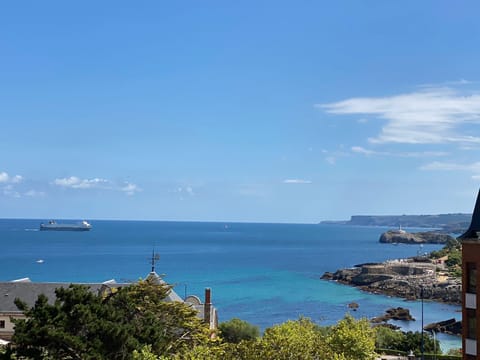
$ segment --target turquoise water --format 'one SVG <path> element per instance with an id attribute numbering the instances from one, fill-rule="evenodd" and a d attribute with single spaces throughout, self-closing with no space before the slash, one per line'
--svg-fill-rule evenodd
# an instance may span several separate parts
<path id="1" fill-rule="evenodd" d="M 0 280 L 5 281 L 27 277 L 33 281 L 102 282 L 111 279 L 119 281 L 134 281 L 147 275 L 150 270 L 149 258 L 153 248 L 161 255 L 156 267 L 157 272 L 166 274 L 165 280 L 175 285 L 176 292 L 183 297 L 185 293 L 202 295 L 205 287 L 210 287 L 221 322 L 236 316 L 263 328 L 305 315 L 322 325 L 333 324 L 350 311 L 347 306 L 351 301 L 361 305 L 352 315 L 369 318 L 383 314 L 387 308 L 400 306 L 409 308 L 417 321 L 400 324 L 405 330 L 421 330 L 421 307 L 419 302 L 407 302 L 401 299 L 369 294 L 347 286 L 320 280 L 320 276 L 326 271 L 331 271 L 361 263 L 412 256 L 422 252 L 440 249 L 439 245 L 426 245 L 422 248 L 410 245 L 393 246 L 379 243 L 378 238 L 387 228 L 331 225 L 167 222 L 115 221 L 91 221 L 94 230 L 87 232 L 38 232 L 39 220 L 0 220 Z M 424 324 L 454 317 L 460 319 L 460 307 L 430 302 L 424 302 Z M 460 338 L 439 335 L 443 347 L 460 347 Z M 44 260 L 41 264 L 35 261 Z"/>

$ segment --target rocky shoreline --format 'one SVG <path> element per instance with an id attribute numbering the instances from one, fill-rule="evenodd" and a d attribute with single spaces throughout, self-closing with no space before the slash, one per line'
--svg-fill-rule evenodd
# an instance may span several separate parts
<path id="1" fill-rule="evenodd" d="M 361 264 L 351 268 L 337 270 L 335 273 L 327 272 L 322 275 L 321 279 L 333 281 L 348 285 L 357 287 L 367 292 L 402 298 L 410 300 L 424 299 L 458 305 L 461 305 L 461 280 L 457 278 L 450 278 L 441 263 L 432 263 L 429 259 L 422 257 L 418 258 L 413 258 L 387 261 L 382 263 L 375 263 Z"/>

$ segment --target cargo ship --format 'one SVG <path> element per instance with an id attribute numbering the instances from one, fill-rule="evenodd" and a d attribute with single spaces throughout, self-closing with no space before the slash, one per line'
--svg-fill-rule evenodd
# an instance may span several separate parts
<path id="1" fill-rule="evenodd" d="M 86 221 L 82 221 L 82 222 L 77 224 L 65 223 L 58 223 L 53 220 L 51 220 L 47 223 L 41 223 L 40 226 L 40 230 L 45 231 L 45 230 L 56 231 L 88 231 L 92 228 L 91 224 Z"/>

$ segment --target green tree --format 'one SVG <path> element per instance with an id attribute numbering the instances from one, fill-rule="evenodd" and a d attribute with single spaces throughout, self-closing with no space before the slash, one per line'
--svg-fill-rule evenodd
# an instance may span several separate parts
<path id="1" fill-rule="evenodd" d="M 407 352 L 411 350 L 417 354 L 421 353 L 422 343 L 422 332 L 413 332 L 409 331 L 409 332 L 404 333 L 404 338 L 400 346 L 400 350 Z M 436 340 L 436 344 L 433 339 L 429 334 L 424 332 L 423 337 L 423 347 L 424 353 L 433 353 L 436 348 L 437 353 L 441 353 L 441 352 L 438 340 Z"/>
<path id="2" fill-rule="evenodd" d="M 376 327 L 376 332 L 375 343 L 376 349 L 384 349 L 399 350 L 402 346 L 403 341 L 405 336 L 403 332 L 396 330 L 383 326 Z"/>
<path id="3" fill-rule="evenodd" d="M 278 360 L 298 359 L 307 360 L 321 358 L 328 350 L 326 344 L 317 327 L 310 319 L 304 318 L 294 321 L 288 321 L 284 323 L 267 329 L 264 334 L 262 341 L 264 358 L 274 358 Z"/>
<path id="4" fill-rule="evenodd" d="M 30 308 L 20 300 L 16 299 L 16 306 L 25 313 L 27 319 L 15 320 L 15 332 L 12 339 L 15 344 L 14 350 L 18 356 L 33 359 L 124 359 L 132 359 L 134 350 L 143 351 L 145 345 L 150 345 L 151 352 L 156 355 L 169 355 L 191 348 L 208 340 L 208 329 L 196 316 L 196 312 L 190 306 L 177 302 L 164 302 L 171 288 L 167 285 L 158 285 L 143 281 L 136 284 L 121 288 L 107 295 L 94 294 L 86 286 L 72 285 L 68 288 L 60 288 L 56 290 L 56 301 L 51 305 L 43 294 L 39 296 L 34 306 Z"/>
<path id="5" fill-rule="evenodd" d="M 348 360 L 367 360 L 374 359 L 375 355 L 375 330 L 371 328 L 369 321 L 366 319 L 355 320 L 351 315 L 346 315 L 344 319 L 340 320 L 336 325 L 332 326 L 330 333 L 327 338 L 327 341 L 333 352 L 337 354 L 341 354 Z"/>
<path id="6" fill-rule="evenodd" d="M 238 343 L 243 340 L 253 340 L 259 337 L 260 333 L 258 327 L 237 318 L 234 318 L 226 322 L 221 323 L 219 326 L 220 333 L 223 339 L 228 342 L 233 343 Z"/>

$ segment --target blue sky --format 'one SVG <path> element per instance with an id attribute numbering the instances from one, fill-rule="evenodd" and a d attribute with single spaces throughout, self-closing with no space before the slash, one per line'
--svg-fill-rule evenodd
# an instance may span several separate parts
<path id="1" fill-rule="evenodd" d="M 54 1 L 6 2 L 0 6 L 0 217 L 57 218 L 283 222 L 313 222 L 342 219 L 361 214 L 430 214 L 472 211 L 480 181 L 480 28 L 478 21 L 480 6 L 477 1 L 349 1 L 204 1 L 164 2 L 88 1 L 76 2 Z"/>

